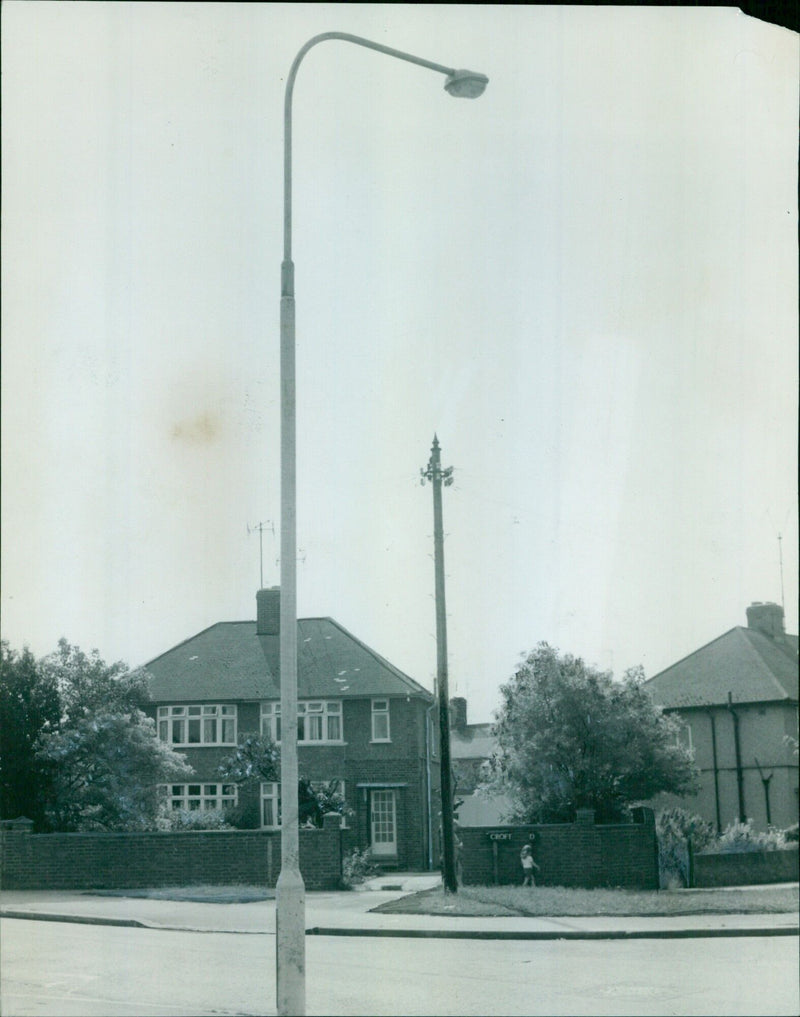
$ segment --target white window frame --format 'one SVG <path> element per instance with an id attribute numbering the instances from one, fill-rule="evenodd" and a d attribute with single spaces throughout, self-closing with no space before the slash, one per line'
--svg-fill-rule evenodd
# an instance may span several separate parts
<path id="1" fill-rule="evenodd" d="M 676 744 L 680 747 L 688 749 L 693 755 L 694 751 L 692 728 L 690 723 L 684 720 L 681 727 L 676 736 Z"/>
<path id="2" fill-rule="evenodd" d="M 390 702 L 388 698 L 376 699 L 371 699 L 371 742 L 376 743 L 387 743 L 391 742 L 390 708 Z M 384 717 L 386 726 L 384 735 L 376 735 L 376 722 Z"/>
<path id="3" fill-rule="evenodd" d="M 344 744 L 342 700 L 304 700 L 297 703 L 298 736 L 297 741 L 301 745 Z M 276 743 L 280 743 L 280 703 L 275 701 L 261 703 L 261 722 L 260 727 L 262 736 L 266 734 Z"/>
<path id="4" fill-rule="evenodd" d="M 190 783 L 162 785 L 170 810 L 199 811 L 222 811 L 236 806 L 238 798 L 236 785 L 227 783 L 199 782 Z"/>
<path id="5" fill-rule="evenodd" d="M 259 812 L 261 829 L 277 830 L 281 828 L 281 787 L 280 782 L 261 782 Z M 267 802 L 271 803 L 271 822 L 265 822 L 265 806 Z"/>
<path id="6" fill-rule="evenodd" d="M 227 745 L 237 745 L 237 707 L 233 704 L 182 704 L 178 705 L 161 706 L 157 707 L 157 727 L 159 739 L 169 744 L 187 747 L 197 747 Z M 223 737 L 227 728 L 228 737 Z"/>
<path id="7" fill-rule="evenodd" d="M 270 701 L 268 702 L 262 702 L 260 708 L 260 729 L 262 737 L 269 737 L 274 743 L 279 744 L 281 740 L 281 703 L 278 701 Z"/>

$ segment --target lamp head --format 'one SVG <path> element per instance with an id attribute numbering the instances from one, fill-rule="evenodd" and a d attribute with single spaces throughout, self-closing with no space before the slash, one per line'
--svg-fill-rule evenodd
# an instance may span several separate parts
<path id="1" fill-rule="evenodd" d="M 484 92 L 489 79 L 483 74 L 466 70 L 457 70 L 447 76 L 444 87 L 453 97 L 473 98 L 479 97 Z"/>

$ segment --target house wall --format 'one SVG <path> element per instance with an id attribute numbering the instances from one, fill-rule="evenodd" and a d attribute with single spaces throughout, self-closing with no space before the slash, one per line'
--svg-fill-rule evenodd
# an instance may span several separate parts
<path id="1" fill-rule="evenodd" d="M 483 828 L 460 828 L 463 846 L 461 858 L 464 885 L 522 884 L 520 852 L 526 842 L 532 842 L 534 858 L 541 869 L 534 874 L 538 885 L 574 887 L 621 887 L 635 889 L 657 889 L 659 884 L 657 844 L 652 812 L 648 808 L 645 822 L 602 826 L 586 823 L 504 827 L 494 831 Z M 491 840 L 491 832 L 509 836 L 509 840 Z"/>
<path id="2" fill-rule="evenodd" d="M 456 780 L 456 794 L 461 795 L 472 794 L 481 782 L 483 766 L 486 761 L 482 758 L 454 758 L 452 762 L 454 775 Z"/>
<path id="3" fill-rule="evenodd" d="M 219 885 L 243 884 L 274 887 L 280 871 L 281 861 L 280 834 L 263 831 L 152 833 L 117 833 L 37 834 L 0 831 L 0 873 L 3 889 L 112 889 L 206 884 Z M 300 830 L 300 866 L 306 888 L 310 890 L 331 890 L 340 887 L 342 847 L 341 833 L 337 826 L 329 823 L 324 830 Z"/>
<path id="4" fill-rule="evenodd" d="M 429 847 L 427 779 L 425 745 L 425 714 L 428 704 L 419 697 L 383 697 L 389 699 L 391 742 L 372 742 L 371 698 L 342 699 L 344 744 L 298 744 L 298 766 L 300 775 L 314 781 L 344 780 L 347 804 L 355 814 L 347 821 L 350 829 L 345 837 L 349 846 L 367 849 L 371 840 L 368 788 L 359 785 L 396 784 L 397 856 L 384 860 L 387 865 L 418 871 L 428 869 Z M 232 746 L 179 748 L 195 771 L 194 782 L 220 782 L 215 772 L 221 761 L 233 751 Z M 237 735 L 258 732 L 260 723 L 260 703 L 237 702 Z M 248 814 L 255 824 L 259 822 L 258 790 L 240 789 L 239 804 L 243 807 L 249 804 Z M 432 811 L 436 828 L 439 810 L 438 754 L 432 761 Z M 157 703 L 148 710 L 152 716 L 156 715 Z M 433 866 L 437 864 L 438 854 L 434 853 Z"/>
<path id="5" fill-rule="evenodd" d="M 371 700 L 358 700 L 346 703 L 354 722 L 345 729 L 348 742 L 347 749 L 346 772 L 348 802 L 355 814 L 352 821 L 358 846 L 363 848 L 370 844 L 370 785 L 396 784 L 397 857 L 385 859 L 385 865 L 418 872 L 428 869 L 429 847 L 427 780 L 424 736 L 426 703 L 422 699 L 399 697 L 390 700 L 390 725 L 391 743 L 371 743 Z M 431 762 L 431 805 L 434 829 L 438 823 L 439 803 L 439 764 L 437 755 Z M 435 868 L 437 856 L 434 852 L 433 863 Z"/>
<path id="6" fill-rule="evenodd" d="M 505 817 L 511 810 L 513 803 L 510 796 L 496 794 L 488 795 L 478 790 L 470 794 L 463 795 L 457 794 L 456 798 L 461 800 L 462 804 L 458 811 L 458 820 L 463 826 L 478 827 L 494 827 L 507 824 Z"/>
<path id="7" fill-rule="evenodd" d="M 772 773 L 769 783 L 770 818 L 773 826 L 784 828 L 798 821 L 798 760 L 783 742 L 784 735 L 796 732 L 797 705 L 767 702 L 763 704 L 733 704 L 738 716 L 745 813 L 756 829 L 767 829 L 766 797 L 756 758 L 765 777 Z M 659 796 L 650 803 L 655 809 L 676 806 L 697 814 L 716 825 L 716 802 L 714 786 L 714 763 L 711 714 L 716 730 L 717 770 L 721 829 L 739 819 L 739 806 L 733 717 L 725 706 L 717 706 L 710 710 L 690 709 L 672 711 L 690 725 L 696 764 L 701 771 L 701 790 L 696 797 Z"/>

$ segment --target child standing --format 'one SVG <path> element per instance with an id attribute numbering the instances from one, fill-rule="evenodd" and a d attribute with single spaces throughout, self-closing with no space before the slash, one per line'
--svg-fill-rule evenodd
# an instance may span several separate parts
<path id="1" fill-rule="evenodd" d="M 528 842 L 522 848 L 520 856 L 523 873 L 523 886 L 535 886 L 534 873 L 534 869 L 538 870 L 539 868 L 533 857 L 532 847 Z"/>

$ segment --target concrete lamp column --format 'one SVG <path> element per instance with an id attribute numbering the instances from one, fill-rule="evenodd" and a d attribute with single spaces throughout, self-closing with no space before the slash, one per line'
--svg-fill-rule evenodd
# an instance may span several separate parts
<path id="1" fill-rule="evenodd" d="M 489 80 L 485 75 L 444 66 L 348 33 L 328 32 L 313 37 L 297 53 L 287 78 L 284 107 L 284 244 L 281 274 L 280 333 L 281 353 L 281 570 L 280 645 L 282 733 L 281 750 L 282 818 L 281 838 L 282 866 L 276 889 L 276 922 L 277 1012 L 282 1015 L 305 1015 L 305 890 L 299 866 L 297 720 L 296 425 L 295 327 L 294 271 L 291 248 L 292 230 L 292 167 L 291 120 L 293 88 L 299 65 L 308 51 L 320 42 L 334 40 L 349 42 L 446 75 L 445 88 L 453 97 L 474 98 L 482 94 Z"/>

